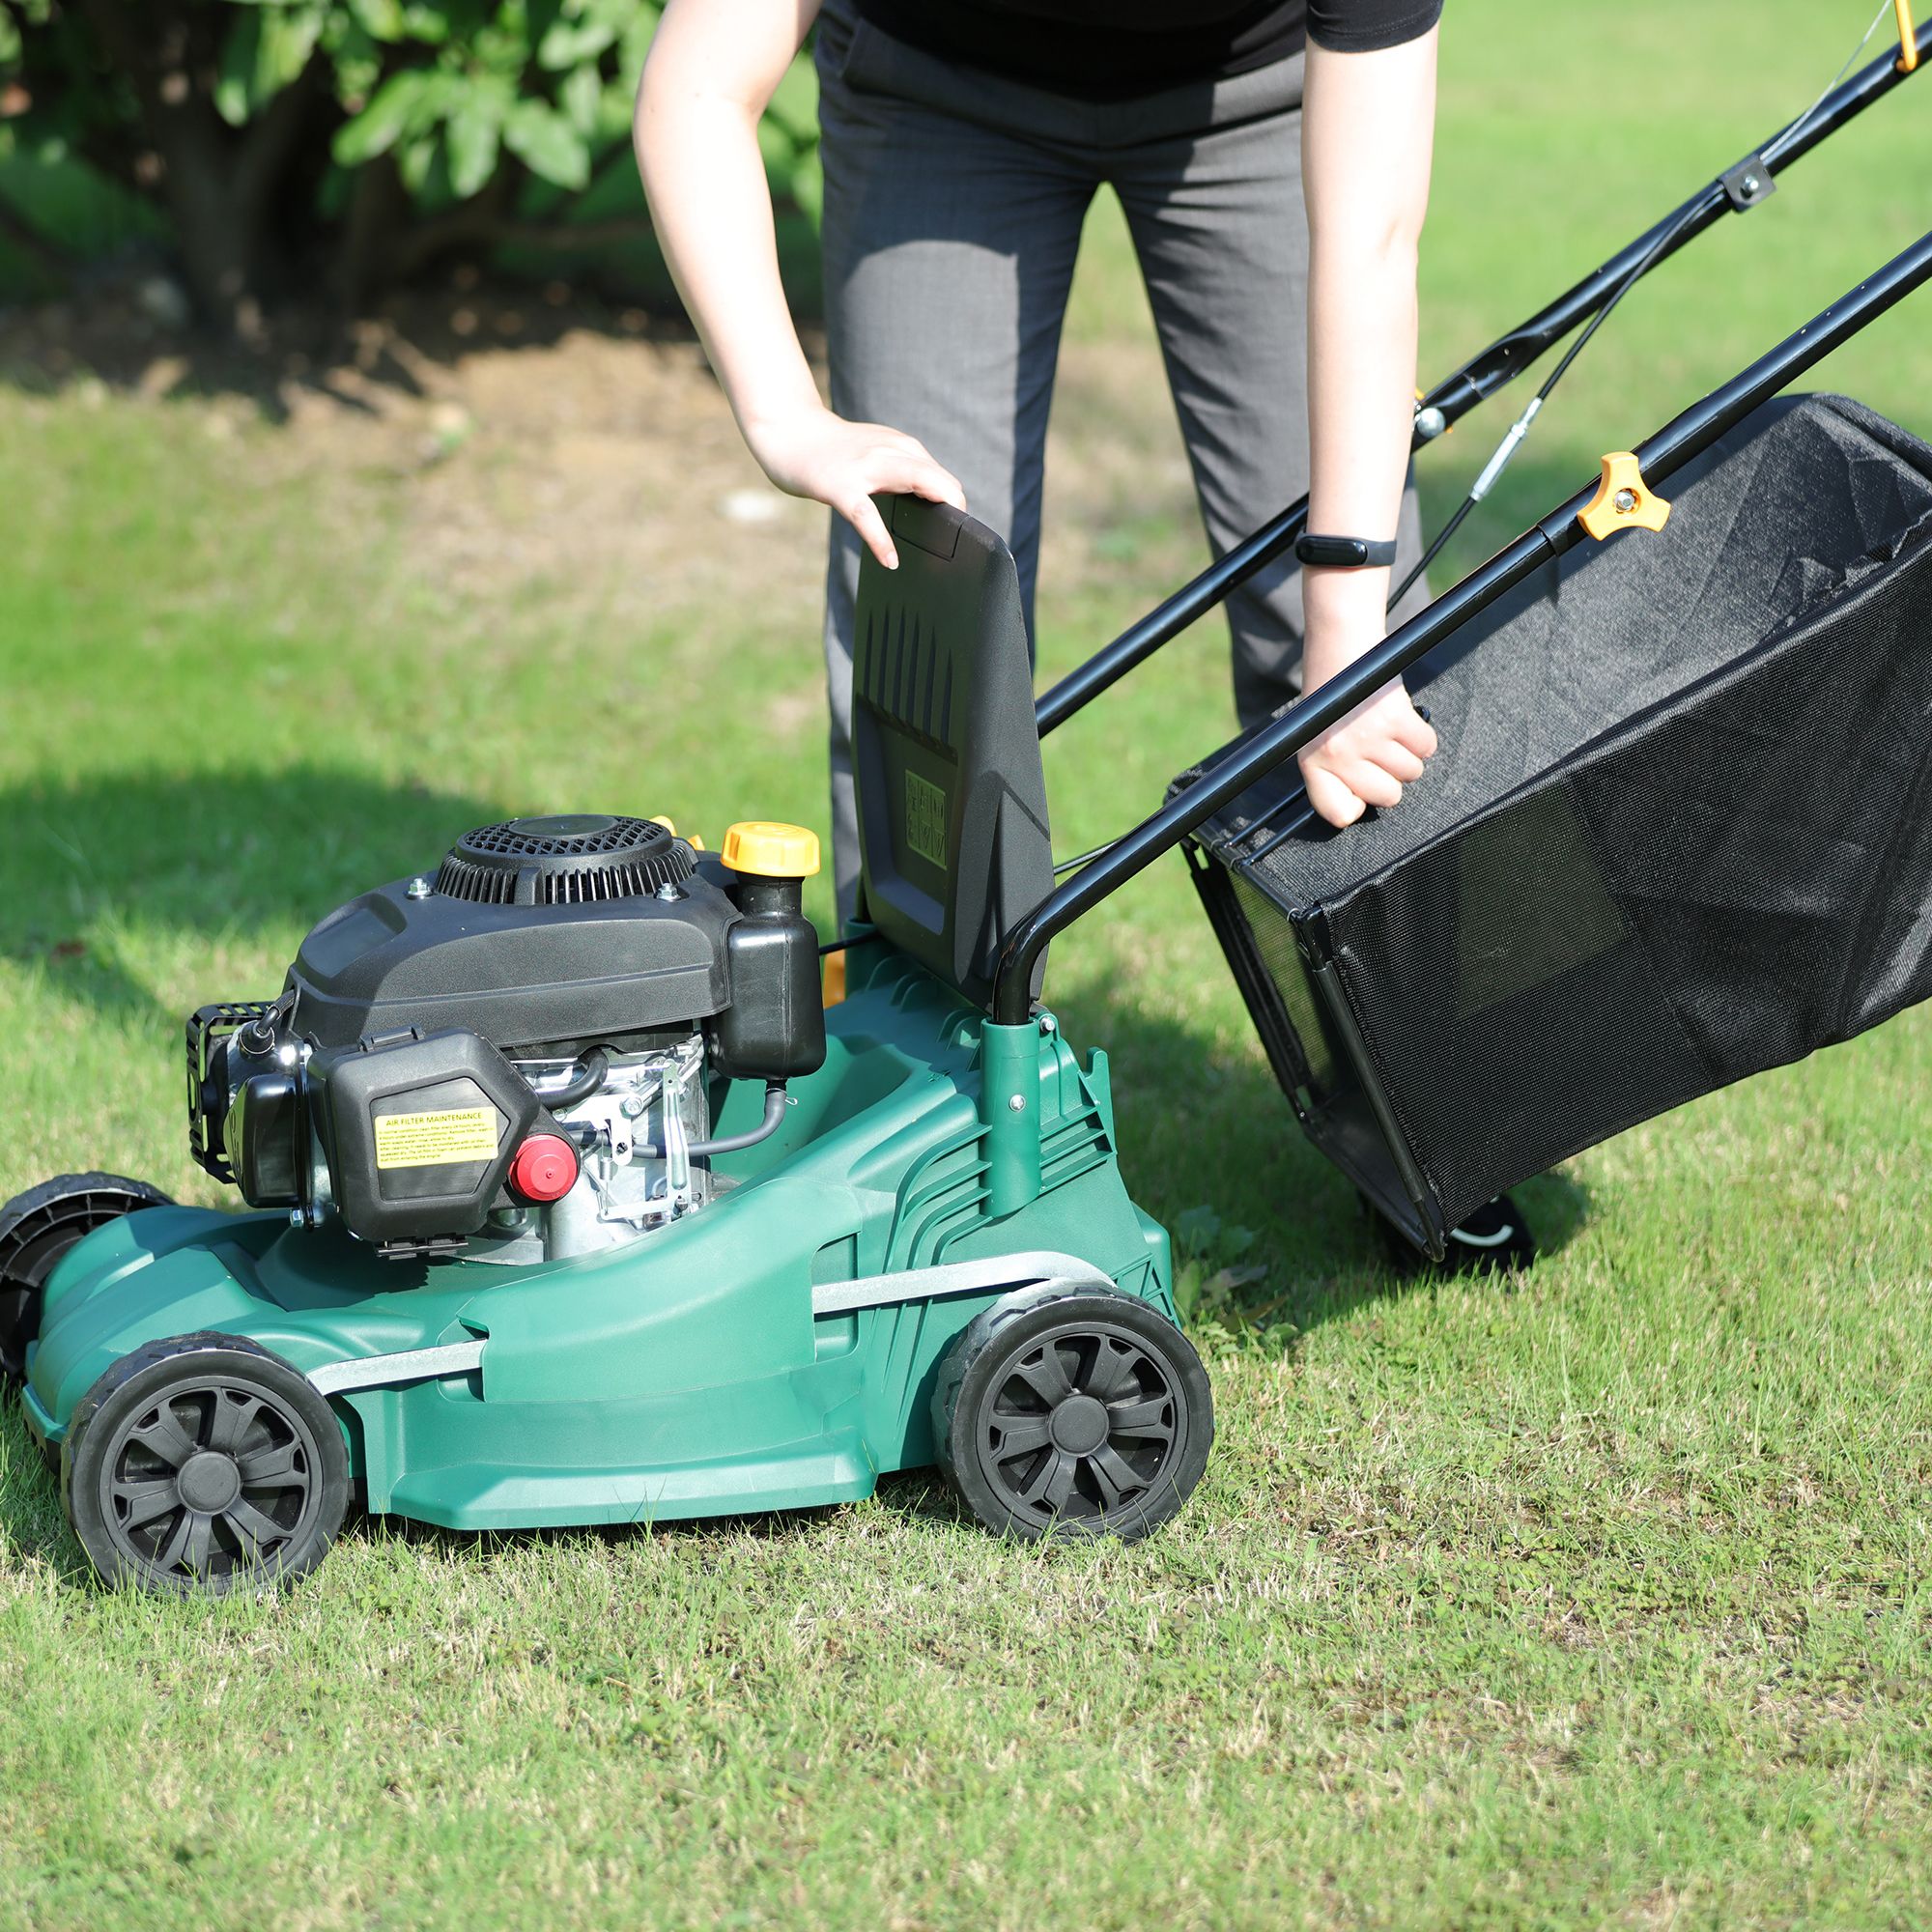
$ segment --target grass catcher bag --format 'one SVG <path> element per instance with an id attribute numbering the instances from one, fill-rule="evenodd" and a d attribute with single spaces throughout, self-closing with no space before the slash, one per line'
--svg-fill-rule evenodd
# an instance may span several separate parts
<path id="1" fill-rule="evenodd" d="M 1444 1234 L 1490 1197 L 1586 1147 L 1691 1097 L 1858 1034 L 1932 992 L 1932 449 L 1855 402 L 1791 397 L 1764 409 L 1674 478 L 1667 527 L 1577 547 L 1444 641 L 1407 679 L 1440 736 L 1440 752 L 1399 807 L 1338 834 L 1312 817 L 1292 760 L 1202 825 L 1188 848 L 1198 887 L 1279 1077 L 1312 1138 L 1414 1242 L 1438 1253 Z"/>

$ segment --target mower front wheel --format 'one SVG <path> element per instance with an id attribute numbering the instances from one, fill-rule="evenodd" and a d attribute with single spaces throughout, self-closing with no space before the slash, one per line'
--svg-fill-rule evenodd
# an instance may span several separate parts
<path id="1" fill-rule="evenodd" d="M 174 1205 L 171 1198 L 150 1183 L 101 1172 L 56 1177 L 12 1199 L 0 1210 L 0 1381 L 12 1386 L 25 1379 L 25 1345 L 38 1335 L 43 1287 L 58 1261 L 84 1236 L 108 1222 L 144 1208 Z"/>
<path id="2" fill-rule="evenodd" d="M 110 1366 L 77 1406 L 63 1443 L 63 1492 L 71 1525 L 102 1580 L 162 1594 L 264 1589 L 298 1578 L 321 1563 L 341 1524 L 349 1496 L 350 1471 L 342 1431 L 328 1404 L 294 1367 L 244 1336 L 203 1332 L 151 1343 Z"/>
<path id="3" fill-rule="evenodd" d="M 991 1533 L 1032 1540 L 1107 1535 L 1135 1542 L 1177 1514 L 1205 1470 L 1213 1436 L 1212 1395 L 1207 1375 L 1190 1342 L 1157 1308 L 1121 1292 L 1047 1283 L 1007 1297 L 970 1323 L 945 1361 L 933 1399 L 933 1426 L 942 1469 L 967 1508 Z"/>

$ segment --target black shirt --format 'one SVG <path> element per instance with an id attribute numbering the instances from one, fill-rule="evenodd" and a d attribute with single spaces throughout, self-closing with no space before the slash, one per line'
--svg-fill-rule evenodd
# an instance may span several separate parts
<path id="1" fill-rule="evenodd" d="M 1349 53 L 1394 46 L 1425 34 L 1438 19 L 1443 0 L 856 0 L 859 14 L 885 32 L 923 50 L 1059 93 L 1103 100 L 1152 92 L 1195 80 L 1244 72 L 1293 55 L 1311 38 L 1323 48 Z"/>

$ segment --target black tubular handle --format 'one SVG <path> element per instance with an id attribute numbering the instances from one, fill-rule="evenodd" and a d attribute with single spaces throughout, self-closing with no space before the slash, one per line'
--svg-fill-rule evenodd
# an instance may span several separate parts
<path id="1" fill-rule="evenodd" d="M 1051 940 L 1270 770 L 1280 765 L 1472 617 L 1538 569 L 1572 549 L 1584 536 L 1577 518 L 1597 494 L 1595 482 L 1567 500 L 1334 678 L 1300 699 L 1242 747 L 1057 888 L 1006 937 L 996 973 L 993 1018 L 1015 1025 L 1029 1018 L 1035 966 Z M 1657 485 L 1804 371 L 1932 277 L 1932 231 L 1738 375 L 1678 415 L 1634 450 L 1645 481 Z"/>
<path id="2" fill-rule="evenodd" d="M 1639 267 L 1646 274 L 1736 207 L 1721 177 L 1713 181 L 1532 318 L 1501 336 L 1431 390 L 1419 403 L 1412 448 L 1433 440 L 1493 393 L 1509 384 L 1571 330 L 1590 319 Z M 1037 728 L 1043 737 L 1292 548 L 1306 524 L 1305 496 L 1264 524 L 1046 692 L 1036 702 Z M 1751 156 L 1774 178 L 1908 77 L 1894 52 L 1875 61 L 1827 95 L 1813 109 L 1787 125 Z M 1932 19 L 1916 31 L 1920 65 L 1932 65 Z M 1653 262 L 1647 253 L 1668 236 Z"/>

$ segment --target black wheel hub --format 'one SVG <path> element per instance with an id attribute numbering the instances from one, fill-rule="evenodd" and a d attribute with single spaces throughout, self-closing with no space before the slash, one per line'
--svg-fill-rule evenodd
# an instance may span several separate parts
<path id="1" fill-rule="evenodd" d="M 1078 1457 L 1092 1456 L 1107 1441 L 1110 1431 L 1107 1406 L 1093 1396 L 1074 1394 L 1059 1404 L 1051 1413 L 1048 1432 L 1055 1446 L 1065 1453 Z"/>
<path id="2" fill-rule="evenodd" d="M 182 1503 L 190 1509 L 204 1513 L 226 1512 L 242 1492 L 242 1479 L 239 1465 L 233 1458 L 218 1451 L 196 1451 L 182 1466 L 177 1476 L 177 1489 Z"/>
<path id="3" fill-rule="evenodd" d="M 995 1372 L 991 1399 L 982 1410 L 979 1447 L 982 1471 L 1016 1517 L 1042 1523 L 1100 1519 L 1131 1509 L 1161 1484 L 1185 1431 L 1185 1397 L 1161 1361 L 1127 1330 L 1095 1323 L 1023 1345 Z"/>
<path id="4" fill-rule="evenodd" d="M 167 1577 L 211 1578 L 241 1569 L 271 1569 L 304 1528 L 316 1501 L 320 1458 L 305 1422 L 260 1389 L 220 1378 L 176 1386 L 128 1420 L 110 1448 L 103 1478 L 102 1509 L 112 1535 L 128 1556 Z"/>

